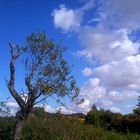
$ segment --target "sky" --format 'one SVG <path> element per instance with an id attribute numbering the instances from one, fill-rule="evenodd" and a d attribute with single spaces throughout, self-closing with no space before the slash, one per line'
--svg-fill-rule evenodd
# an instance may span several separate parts
<path id="1" fill-rule="evenodd" d="M 5 78 L 9 80 L 9 72 L 10 50 L 8 44 L 9 42 L 24 45 L 26 36 L 33 32 L 44 31 L 47 33 L 48 38 L 63 46 L 68 48 L 65 56 L 69 63 L 74 65 L 72 72 L 75 77 L 80 88 L 79 98 L 83 98 L 85 103 L 77 105 L 69 102 L 67 98 L 64 102 L 68 108 L 55 105 L 54 100 L 49 98 L 46 106 L 45 107 L 46 111 L 53 112 L 59 108 L 65 113 L 71 113 L 78 112 L 87 113 L 93 104 L 95 104 L 100 108 L 109 109 L 114 112 L 120 112 L 124 114 L 131 113 L 137 103 L 137 99 L 140 94 L 140 70 L 139 72 L 140 64 L 140 42 L 139 38 L 140 34 L 140 12 L 139 8 L 140 2 L 139 0 L 88 0 L 77 0 L 73 1 L 69 0 L 59 0 L 55 1 L 45 0 L 0 0 L 0 55 L 1 59 L 0 64 L 0 100 L 2 101 L 10 97 L 7 104 L 11 109 L 16 109 L 17 105 L 10 95 L 5 83 Z M 24 72 L 19 60 L 16 65 L 16 88 L 19 92 L 24 86 L 24 78 L 23 80 Z"/>

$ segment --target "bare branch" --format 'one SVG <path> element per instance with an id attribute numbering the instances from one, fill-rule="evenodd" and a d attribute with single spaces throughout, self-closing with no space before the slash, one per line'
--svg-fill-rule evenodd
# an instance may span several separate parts
<path id="1" fill-rule="evenodd" d="M 52 95 L 53 94 L 47 94 L 49 95 L 45 95 L 45 97 L 38 101 L 33 104 L 34 105 L 35 105 L 42 102 L 43 101 Z"/>
<path id="2" fill-rule="evenodd" d="M 44 92 L 40 92 L 34 99 L 35 100 L 40 97 L 43 93 Z"/>
<path id="3" fill-rule="evenodd" d="M 15 53 L 15 46 L 14 46 L 9 43 L 9 45 L 11 49 L 11 55 L 12 57 L 10 63 L 10 81 L 8 82 L 7 80 L 7 85 L 9 90 L 11 94 L 15 99 L 16 100 L 20 107 L 21 108 L 23 108 L 25 106 L 25 102 L 24 101 L 21 97 L 17 92 L 15 89 L 15 60 L 19 57 L 21 53 L 21 50 L 18 45 L 16 48 L 17 49 L 17 53 Z"/>

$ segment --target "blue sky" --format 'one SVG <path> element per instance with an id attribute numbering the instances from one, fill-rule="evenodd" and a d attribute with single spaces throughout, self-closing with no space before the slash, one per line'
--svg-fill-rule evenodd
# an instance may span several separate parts
<path id="1" fill-rule="evenodd" d="M 135 1 L 127 0 L 77 0 L 73 1 L 69 0 L 59 0 L 55 1 L 43 0 L 0 0 L 0 54 L 1 58 L 0 65 L 1 66 L 0 73 L 0 96 L 1 100 L 6 100 L 4 99 L 11 96 L 5 84 L 5 77 L 9 79 L 9 67 L 10 53 L 8 45 L 8 42 L 20 44 L 24 44 L 26 36 L 33 32 L 40 31 L 45 31 L 50 39 L 52 39 L 63 46 L 69 48 L 65 56 L 71 64 L 75 64 L 72 71 L 81 89 L 79 97 L 85 99 L 84 103 L 78 106 L 74 104 L 68 105 L 69 109 L 62 107 L 62 112 L 82 112 L 86 113 L 90 108 L 93 103 L 102 108 L 109 109 L 115 112 L 128 113 L 132 112 L 132 109 L 137 102 L 137 98 L 140 93 L 140 71 L 139 73 L 140 61 L 139 48 L 140 44 L 139 40 L 140 30 L 140 21 L 139 0 L 133 0 Z M 20 91 L 24 83 L 23 76 L 24 74 L 21 63 L 17 63 L 17 67 L 16 88 Z M 49 111 L 54 111 L 55 106 L 52 99 L 51 99 L 45 109 Z M 12 107 L 17 106 L 12 98 L 7 105 Z M 65 102 L 68 102 L 67 98 Z"/>

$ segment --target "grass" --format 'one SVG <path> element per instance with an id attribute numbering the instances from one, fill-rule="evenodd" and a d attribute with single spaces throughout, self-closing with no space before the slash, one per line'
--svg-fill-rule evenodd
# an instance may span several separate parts
<path id="1" fill-rule="evenodd" d="M 54 116 L 48 116 L 44 118 L 37 118 L 33 115 L 31 115 L 24 128 L 22 135 L 22 140 L 140 140 L 140 135 L 136 134 L 129 133 L 125 134 L 121 133 L 117 133 L 113 131 L 108 131 L 101 128 L 94 127 L 93 125 L 87 125 L 66 117 Z"/>

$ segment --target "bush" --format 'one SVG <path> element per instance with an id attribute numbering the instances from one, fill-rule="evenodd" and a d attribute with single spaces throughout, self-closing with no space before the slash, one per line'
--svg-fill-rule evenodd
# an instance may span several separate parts
<path id="1" fill-rule="evenodd" d="M 129 133 L 125 135 L 126 134 L 120 134 L 116 133 L 113 131 L 108 131 L 102 128 L 93 126 L 93 125 L 82 124 L 75 121 L 68 116 L 64 117 L 63 116 L 61 117 L 54 114 L 55 115 L 51 115 L 47 114 L 47 117 L 43 118 L 45 119 L 38 118 L 37 119 L 35 115 L 31 115 L 29 119 L 24 128 L 22 135 L 22 140 L 113 140 L 136 140 L 140 139 L 140 136 L 135 134 L 131 134 Z"/>
<path id="2" fill-rule="evenodd" d="M 88 124 L 92 124 L 97 127 L 102 127 L 108 130 L 112 130 L 111 129 L 116 131 L 119 132 L 128 133 L 126 132 L 139 133 L 140 135 L 140 127 L 139 129 L 140 123 L 140 117 L 133 115 L 124 115 L 113 113 L 108 110 L 107 111 L 103 110 L 96 110 L 98 109 L 94 110 L 96 109 L 89 111 L 86 116 L 85 118 L 85 122 Z"/>
<path id="3" fill-rule="evenodd" d="M 128 132 L 135 133 L 139 133 L 140 135 L 140 118 L 131 119 L 129 118 L 125 118 L 121 117 L 123 118 L 115 118 L 111 123 L 111 127 L 119 132 L 124 132 L 124 133 Z"/>
<path id="4" fill-rule="evenodd" d="M 116 114 L 115 114 L 108 110 L 104 111 L 106 110 L 90 110 L 92 111 L 88 112 L 85 118 L 85 122 L 88 124 L 93 124 L 95 126 L 99 127 L 103 127 L 107 129 L 109 129 L 112 127 L 110 125 L 113 119 Z"/>
<path id="5" fill-rule="evenodd" d="M 6 140 L 4 139 L 9 140 L 13 140 L 14 132 L 15 123 L 15 119 L 12 117 L 0 117 L 0 140 Z"/>
<path id="6" fill-rule="evenodd" d="M 136 140 L 140 139 L 139 135 L 129 133 L 125 134 L 120 134 L 116 133 L 113 131 L 108 131 L 103 128 L 100 128 L 99 123 L 100 125 L 104 125 L 111 124 L 113 118 L 115 118 L 117 116 L 118 119 L 120 116 L 120 114 L 115 114 L 109 111 L 105 111 L 101 110 L 103 111 L 98 111 L 98 114 L 95 118 L 99 115 L 99 119 L 103 121 L 101 122 L 96 123 L 98 127 L 96 127 L 93 125 L 91 125 L 80 123 L 74 119 L 73 119 L 69 116 L 60 115 L 54 114 L 48 114 L 48 112 L 44 118 L 37 116 L 33 115 L 35 114 L 30 115 L 29 119 L 27 122 L 22 134 L 22 140 L 68 140 L 113 140 L 111 139 L 118 140 Z M 93 113 L 89 114 L 92 115 L 92 114 Z M 90 121 L 92 120 L 90 119 L 89 119 Z"/>

